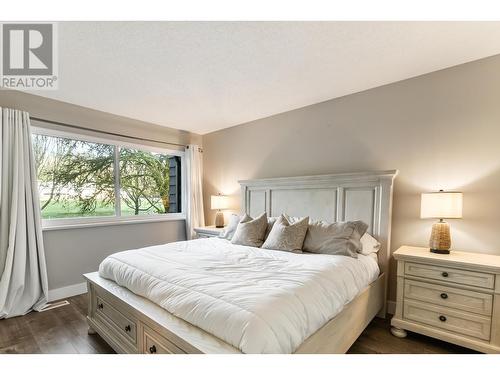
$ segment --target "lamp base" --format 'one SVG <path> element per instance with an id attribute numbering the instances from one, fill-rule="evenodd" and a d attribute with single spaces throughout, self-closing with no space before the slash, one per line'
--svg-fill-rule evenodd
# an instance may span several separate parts
<path id="1" fill-rule="evenodd" d="M 451 245 L 450 227 L 448 223 L 441 220 L 438 222 L 433 224 L 432 229 L 431 236 L 429 242 L 430 251 L 434 253 L 443 254 L 449 254 Z"/>
<path id="2" fill-rule="evenodd" d="M 450 250 L 446 250 L 432 249 L 431 247 L 430 252 L 438 254 L 450 254 Z"/>
<path id="3" fill-rule="evenodd" d="M 222 211 L 218 210 L 216 214 L 215 221 L 215 227 L 218 228 L 223 228 L 224 226 L 224 215 Z"/>

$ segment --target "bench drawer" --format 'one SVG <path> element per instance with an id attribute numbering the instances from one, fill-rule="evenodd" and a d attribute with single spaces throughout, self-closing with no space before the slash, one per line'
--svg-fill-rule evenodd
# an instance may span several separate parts
<path id="1" fill-rule="evenodd" d="M 137 339 L 137 325 L 135 321 L 132 317 L 125 316 L 122 312 L 120 312 L 116 309 L 107 301 L 98 295 L 96 299 L 96 307 L 95 314 L 97 318 L 99 318 L 106 323 L 130 342 L 136 345 Z"/>
<path id="2" fill-rule="evenodd" d="M 491 319 L 484 316 L 468 313 L 453 309 L 421 302 L 404 299 L 403 316 L 406 319 L 425 324 L 446 331 L 450 331 L 484 340 L 490 340 Z"/>
<path id="3" fill-rule="evenodd" d="M 147 326 L 144 326 L 143 341 L 143 352 L 146 354 L 185 354 L 185 352 L 183 351 L 174 344 L 167 339 L 157 333 Z"/>
<path id="4" fill-rule="evenodd" d="M 494 289 L 494 275 L 475 271 L 464 270 L 441 266 L 437 266 L 417 263 L 409 262 L 405 262 L 405 275 L 408 275 L 450 282 L 465 285 L 490 289 Z"/>
<path id="5" fill-rule="evenodd" d="M 488 316 L 492 315 L 493 296 L 489 294 L 471 291 L 445 286 L 412 280 L 405 280 L 404 294 L 405 298 L 415 299 L 419 301 L 431 303 L 447 307 Z"/>

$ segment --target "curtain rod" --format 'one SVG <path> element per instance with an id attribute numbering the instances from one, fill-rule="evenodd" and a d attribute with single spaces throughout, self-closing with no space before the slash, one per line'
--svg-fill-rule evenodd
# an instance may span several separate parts
<path id="1" fill-rule="evenodd" d="M 112 132 L 106 131 L 101 130 L 91 129 L 81 126 L 54 121 L 30 116 L 30 119 L 33 120 L 46 123 L 50 123 L 56 125 L 77 129 L 86 131 L 95 132 L 108 135 L 127 138 L 130 139 L 142 141 L 152 142 L 182 147 L 186 147 L 187 145 L 169 142 L 161 141 L 145 138 L 127 135 L 124 135 Z"/>

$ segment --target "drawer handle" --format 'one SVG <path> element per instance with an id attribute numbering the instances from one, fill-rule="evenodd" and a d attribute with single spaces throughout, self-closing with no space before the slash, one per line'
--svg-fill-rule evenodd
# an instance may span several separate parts
<path id="1" fill-rule="evenodd" d="M 448 297 L 449 296 L 445 293 L 441 293 L 440 296 L 442 299 L 447 299 Z"/>
<path id="2" fill-rule="evenodd" d="M 103 307 L 104 307 L 102 303 L 98 304 L 97 308 L 98 306 L 98 309 L 103 309 Z"/>
<path id="3" fill-rule="evenodd" d="M 446 272 L 442 272 L 442 276 L 444 277 L 448 277 L 450 275 Z"/>
<path id="4" fill-rule="evenodd" d="M 128 332 L 132 331 L 131 330 L 131 326 L 129 325 L 128 325 L 125 327 L 125 331 Z"/>
<path id="5" fill-rule="evenodd" d="M 153 354 L 157 352 L 156 346 L 154 345 L 150 347 L 149 350 L 150 353 Z"/>
<path id="6" fill-rule="evenodd" d="M 443 322 L 444 322 L 448 319 L 444 316 L 442 314 L 440 317 L 439 315 L 439 320 Z"/>

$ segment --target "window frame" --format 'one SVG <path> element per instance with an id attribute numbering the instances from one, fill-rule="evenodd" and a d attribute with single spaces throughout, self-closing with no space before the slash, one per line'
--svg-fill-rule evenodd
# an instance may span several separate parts
<path id="1" fill-rule="evenodd" d="M 102 137 L 40 127 L 34 125 L 30 128 L 32 134 L 64 138 L 80 141 L 105 144 L 114 146 L 114 170 L 119 170 L 119 154 L 120 148 L 128 148 L 151 152 L 166 154 L 170 156 L 178 156 L 181 160 L 181 212 L 160 214 L 121 216 L 120 211 L 121 202 L 119 198 L 121 186 L 119 180 L 119 174 L 115 173 L 115 216 L 99 216 L 51 219 L 42 219 L 42 231 L 52 230 L 67 229 L 90 227 L 146 223 L 170 221 L 186 220 L 187 195 L 185 152 L 177 150 L 122 141 Z"/>

